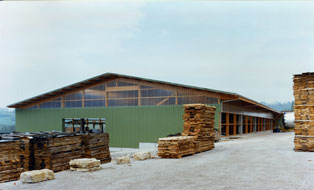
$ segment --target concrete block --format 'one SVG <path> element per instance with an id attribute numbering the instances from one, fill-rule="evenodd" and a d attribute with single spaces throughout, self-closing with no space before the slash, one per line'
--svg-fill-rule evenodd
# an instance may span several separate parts
<path id="1" fill-rule="evenodd" d="M 130 156 L 128 155 L 124 156 L 118 157 L 115 159 L 116 164 L 130 164 Z"/>
<path id="2" fill-rule="evenodd" d="M 53 171 L 48 169 L 43 169 L 41 170 L 37 170 L 29 171 L 21 173 L 20 177 L 20 181 L 24 183 L 35 183 L 43 181 L 55 179 L 55 175 Z"/>
<path id="3" fill-rule="evenodd" d="M 75 168 L 90 168 L 99 167 L 101 163 L 99 162 L 101 161 L 94 158 L 83 158 L 81 159 L 76 159 L 72 160 L 69 162 L 70 166 L 70 167 Z"/>
<path id="4" fill-rule="evenodd" d="M 151 153 L 149 152 L 138 152 L 133 155 L 134 160 L 142 160 L 151 159 Z"/>
<path id="5" fill-rule="evenodd" d="M 100 160 L 98 160 L 94 158 L 83 158 L 81 159 L 77 159 L 71 160 L 69 164 L 70 164 L 70 170 L 72 171 L 89 172 L 99 170 L 101 169 L 100 164 L 101 164 Z"/>

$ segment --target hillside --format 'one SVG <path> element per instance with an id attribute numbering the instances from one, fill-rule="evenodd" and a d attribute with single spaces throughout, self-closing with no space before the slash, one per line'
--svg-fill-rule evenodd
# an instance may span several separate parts
<path id="1" fill-rule="evenodd" d="M 15 112 L 13 111 L 11 111 L 5 108 L 0 108 L 0 133 L 6 132 L 10 132 L 14 131 L 15 125 Z"/>
<path id="2" fill-rule="evenodd" d="M 278 111 L 291 111 L 293 110 L 293 106 L 294 102 L 274 102 L 274 103 L 260 102 L 263 104 Z"/>

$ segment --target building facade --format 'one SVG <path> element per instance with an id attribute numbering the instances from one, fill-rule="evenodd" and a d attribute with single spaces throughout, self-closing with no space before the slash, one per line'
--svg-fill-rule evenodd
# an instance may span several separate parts
<path id="1" fill-rule="evenodd" d="M 25 132 L 50 131 L 54 130 L 59 131 L 67 131 L 76 130 L 73 126 L 65 125 L 65 120 L 70 120 L 76 118 L 83 118 L 88 121 L 98 119 L 105 120 L 105 131 L 110 134 L 110 147 L 128 147 L 137 148 L 140 143 L 152 143 L 157 142 L 158 138 L 181 132 L 183 127 L 183 104 L 196 103 L 201 103 L 214 106 L 216 107 L 215 121 L 215 127 L 222 136 L 227 136 L 261 131 L 272 130 L 276 119 L 281 114 L 259 103 L 237 94 L 233 93 L 167 82 L 111 73 L 105 73 L 105 74 L 49 92 L 14 104 L 7 106 L 16 109 L 16 131 Z M 94 127 L 90 124 L 89 128 Z"/>

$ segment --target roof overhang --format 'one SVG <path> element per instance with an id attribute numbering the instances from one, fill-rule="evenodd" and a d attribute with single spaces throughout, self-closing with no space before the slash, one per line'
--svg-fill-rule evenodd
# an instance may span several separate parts
<path id="1" fill-rule="evenodd" d="M 201 91 L 205 91 L 217 94 L 219 94 L 222 100 L 226 101 L 235 99 L 250 103 L 257 106 L 268 110 L 277 114 L 279 114 L 279 112 L 253 100 L 247 98 L 238 94 L 225 91 L 216 90 L 207 88 L 204 88 L 181 84 L 162 81 L 143 78 L 113 73 L 104 73 L 106 74 L 99 75 L 95 77 L 70 85 L 33 97 L 13 104 L 6 106 L 9 108 L 24 108 L 30 105 L 41 102 L 47 100 L 53 99 L 61 95 L 67 94 L 77 90 L 85 88 L 98 83 L 112 79 L 119 78 L 125 78 L 138 80 L 153 83 L 164 84 L 176 87 L 178 87 L 197 90 Z"/>

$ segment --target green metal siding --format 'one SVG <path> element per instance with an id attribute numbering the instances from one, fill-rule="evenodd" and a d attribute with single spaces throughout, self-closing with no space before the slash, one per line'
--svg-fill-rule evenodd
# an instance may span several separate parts
<path id="1" fill-rule="evenodd" d="M 182 116 L 184 111 L 182 105 L 174 106 L 129 107 L 95 108 L 77 108 L 69 109 L 71 108 L 55 109 L 16 109 L 16 131 L 25 132 L 51 131 L 53 130 L 62 131 L 62 118 L 106 118 L 106 130 L 110 136 L 110 147 L 121 147 L 138 148 L 140 142 L 157 142 L 158 138 L 168 136 L 166 135 L 182 132 L 183 124 Z M 220 106 L 216 105 L 215 128 L 219 128 L 219 118 Z"/>

